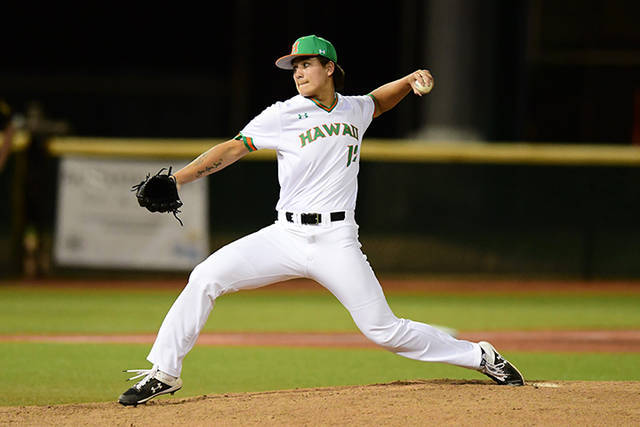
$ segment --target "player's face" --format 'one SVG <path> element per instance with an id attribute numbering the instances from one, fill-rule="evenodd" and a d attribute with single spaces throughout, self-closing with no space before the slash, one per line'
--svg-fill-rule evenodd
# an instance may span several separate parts
<path id="1" fill-rule="evenodd" d="M 330 74 L 332 71 L 330 62 L 324 67 L 316 56 L 293 60 L 293 76 L 296 87 L 300 95 L 307 97 L 318 96 L 318 94 L 324 91 L 331 82 Z"/>

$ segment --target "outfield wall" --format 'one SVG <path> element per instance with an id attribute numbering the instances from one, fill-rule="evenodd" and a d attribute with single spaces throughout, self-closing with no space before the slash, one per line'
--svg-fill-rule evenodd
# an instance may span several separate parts
<path id="1" fill-rule="evenodd" d="M 360 225 L 363 248 L 378 273 L 408 273 L 516 276 L 521 277 L 640 278 L 640 196 L 637 184 L 640 180 L 640 151 L 637 147 L 596 145 L 455 143 L 445 144 L 409 141 L 364 140 L 362 154 L 357 219 Z M 261 151 L 248 155 L 240 164 L 226 169 L 209 179 L 211 249 L 272 222 L 278 192 L 277 175 L 273 152 Z M 52 167 L 47 169 L 54 182 L 57 160 L 64 155 L 157 159 L 192 158 L 221 140 L 159 140 L 84 138 L 60 138 L 49 141 Z M 47 203 L 55 203 L 55 194 L 46 194 Z"/>

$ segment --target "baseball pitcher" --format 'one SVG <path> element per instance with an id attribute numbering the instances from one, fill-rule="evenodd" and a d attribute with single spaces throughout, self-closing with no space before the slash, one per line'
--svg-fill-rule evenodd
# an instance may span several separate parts
<path id="1" fill-rule="evenodd" d="M 246 125 L 235 138 L 213 147 L 164 181 L 176 188 L 223 169 L 249 153 L 262 149 L 276 150 L 280 191 L 275 222 L 218 250 L 194 268 L 184 289 L 166 315 L 147 359 L 154 366 L 150 369 L 130 370 L 141 380 L 121 395 L 118 401 L 124 405 L 138 405 L 160 394 L 173 393 L 182 387 L 180 376 L 184 357 L 193 347 L 218 298 L 226 294 L 247 289 L 253 289 L 293 278 L 310 278 L 329 290 L 348 311 L 359 329 L 369 339 L 384 348 L 405 357 L 426 362 L 441 362 L 480 371 L 499 384 L 524 385 L 523 375 L 487 342 L 476 343 L 457 339 L 428 324 L 396 317 L 388 305 L 381 287 L 361 248 L 354 213 L 356 207 L 357 181 L 364 134 L 374 119 L 394 107 L 411 92 L 421 97 L 432 89 L 434 82 L 429 70 L 419 69 L 404 77 L 383 85 L 364 96 L 345 96 L 337 92 L 343 88 L 345 73 L 338 63 L 335 47 L 323 38 L 312 35 L 296 39 L 290 53 L 275 61 L 278 68 L 290 70 L 298 95 L 268 107 Z M 167 206 L 176 206 L 177 193 L 171 189 Z"/>

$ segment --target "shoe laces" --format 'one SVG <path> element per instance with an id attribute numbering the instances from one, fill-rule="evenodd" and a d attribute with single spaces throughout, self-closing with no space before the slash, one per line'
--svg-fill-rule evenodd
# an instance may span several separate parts
<path id="1" fill-rule="evenodd" d="M 504 381 L 508 376 L 505 369 L 506 365 L 506 360 L 499 356 L 498 354 L 494 353 L 494 363 L 490 363 L 486 358 L 483 358 L 484 364 L 482 368 L 482 372 L 493 376 L 499 379 Z"/>
<path id="2" fill-rule="evenodd" d="M 124 372 L 132 373 L 136 373 L 136 375 L 126 380 L 129 381 L 134 380 L 138 378 L 145 377 L 133 386 L 139 390 L 151 379 L 156 375 L 159 369 L 156 365 L 151 369 L 141 369 L 125 370 Z"/>

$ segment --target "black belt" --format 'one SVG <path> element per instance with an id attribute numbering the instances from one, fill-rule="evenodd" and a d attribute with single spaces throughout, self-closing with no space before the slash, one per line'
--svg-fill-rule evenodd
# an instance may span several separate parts
<path id="1" fill-rule="evenodd" d="M 316 213 L 301 213 L 300 216 L 300 220 L 302 224 L 309 225 L 316 225 L 322 223 L 322 214 Z M 344 220 L 346 216 L 344 211 L 330 213 L 330 218 L 331 222 L 340 221 Z M 294 222 L 293 217 L 294 214 L 291 212 L 286 212 L 285 215 L 287 221 L 292 223 Z"/>

